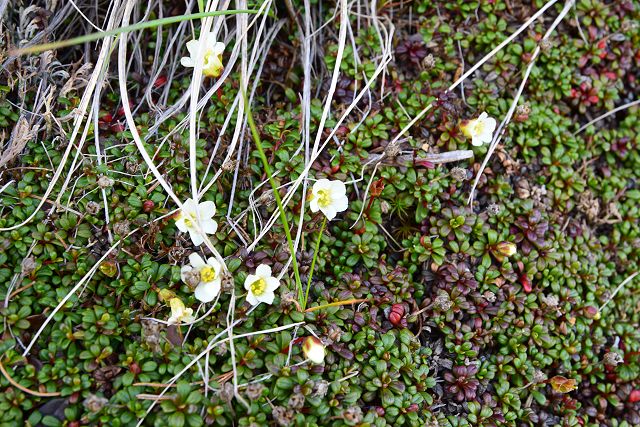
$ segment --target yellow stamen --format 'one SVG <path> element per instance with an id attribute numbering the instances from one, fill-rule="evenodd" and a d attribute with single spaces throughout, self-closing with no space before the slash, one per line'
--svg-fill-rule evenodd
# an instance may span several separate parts
<path id="1" fill-rule="evenodd" d="M 253 295 L 258 296 L 262 295 L 266 290 L 266 281 L 262 278 L 260 278 L 252 283 L 250 286 L 250 289 Z"/>
<path id="2" fill-rule="evenodd" d="M 331 198 L 330 191 L 326 189 L 319 189 L 317 193 L 318 205 L 323 208 L 328 206 L 331 202 Z"/>
<path id="3" fill-rule="evenodd" d="M 214 280 L 216 276 L 215 268 L 208 266 L 204 267 L 200 270 L 200 275 L 201 281 L 206 283 L 210 282 Z"/>

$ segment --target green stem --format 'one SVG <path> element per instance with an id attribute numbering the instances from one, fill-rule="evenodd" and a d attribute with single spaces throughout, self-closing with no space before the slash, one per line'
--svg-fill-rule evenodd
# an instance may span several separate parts
<path id="1" fill-rule="evenodd" d="M 244 13 L 251 14 L 257 14 L 259 10 L 226 10 L 222 11 L 202 12 L 193 14 L 176 16 L 137 23 L 129 26 L 118 28 L 112 30 L 94 33 L 56 42 L 46 43 L 11 51 L 10 54 L 17 56 L 30 53 L 39 53 L 44 51 L 56 49 L 97 40 L 107 37 L 149 28 L 176 23 L 184 21 L 193 20 L 214 16 L 229 15 Z"/>
<path id="2" fill-rule="evenodd" d="M 318 235 L 311 265 L 304 299 L 301 304 L 302 306 L 302 310 L 304 311 L 308 302 L 308 298 L 309 292 L 311 285 L 312 280 L 316 261 L 318 254 L 323 232 L 325 228 L 327 220 L 327 216 L 324 216 Z"/>
<path id="3" fill-rule="evenodd" d="M 283 224 L 285 234 L 292 259 L 292 262 L 296 284 L 298 292 L 298 301 L 302 301 L 303 295 L 303 290 L 298 267 L 289 225 L 279 192 L 275 181 L 272 176 L 271 170 L 266 156 L 262 146 L 260 137 L 256 127 L 246 95 L 243 90 L 243 94 L 248 123 L 262 162 L 265 173 L 267 176 L 273 192 L 277 205 L 280 217 Z"/>

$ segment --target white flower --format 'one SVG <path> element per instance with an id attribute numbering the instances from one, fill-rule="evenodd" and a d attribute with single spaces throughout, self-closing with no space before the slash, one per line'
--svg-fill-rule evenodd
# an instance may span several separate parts
<path id="1" fill-rule="evenodd" d="M 311 211 L 315 213 L 319 210 L 330 220 L 334 219 L 338 212 L 346 211 L 348 205 L 348 199 L 346 195 L 346 188 L 343 182 L 338 180 L 330 181 L 327 179 L 320 179 L 313 185 L 310 204 Z"/>
<path id="2" fill-rule="evenodd" d="M 195 39 L 188 42 L 186 46 L 190 56 L 181 58 L 181 64 L 185 67 L 195 67 L 199 51 L 203 56 L 203 76 L 216 77 L 220 76 L 224 68 L 222 61 L 222 57 L 225 47 L 224 43 L 216 41 L 214 33 L 208 33 L 201 36 L 200 39 Z M 200 52 L 201 42 L 203 43 L 202 52 Z"/>
<path id="3" fill-rule="evenodd" d="M 198 246 L 204 242 L 203 233 L 212 234 L 216 232 L 217 228 L 217 222 L 211 218 L 216 214 L 215 204 L 211 201 L 207 201 L 197 204 L 191 199 L 187 199 L 183 205 L 181 210 L 176 220 L 176 226 L 182 232 L 188 232 L 194 245 Z"/>
<path id="4" fill-rule="evenodd" d="M 190 265 L 186 265 L 181 268 L 181 277 L 184 282 L 190 285 L 195 285 L 195 297 L 200 301 L 205 303 L 210 302 L 219 294 L 221 287 L 221 275 L 222 267 L 218 261 L 214 258 L 208 258 L 206 263 L 200 255 L 196 253 L 192 253 L 189 257 Z"/>
<path id="5" fill-rule="evenodd" d="M 244 287 L 248 292 L 246 300 L 252 305 L 256 305 L 262 302 L 269 304 L 272 304 L 275 296 L 274 291 L 279 287 L 280 283 L 278 279 L 272 276 L 271 267 L 262 263 L 256 270 L 255 275 L 248 275 L 245 280 Z"/>
<path id="6" fill-rule="evenodd" d="M 178 298 L 172 298 L 169 303 L 171 308 L 171 316 L 168 320 L 168 324 L 189 323 L 194 321 L 193 312 L 192 308 L 186 308 L 183 302 Z"/>
<path id="7" fill-rule="evenodd" d="M 472 145 L 476 146 L 480 146 L 484 143 L 490 143 L 493 137 L 493 133 L 496 127 L 496 120 L 488 116 L 487 112 L 482 112 L 478 118 L 464 121 L 460 126 L 462 131 L 465 136 L 472 138 Z"/>
<path id="8" fill-rule="evenodd" d="M 321 342 L 318 338 L 312 336 L 308 336 L 304 341 L 302 346 L 303 352 L 307 359 L 308 359 L 314 363 L 319 364 L 323 363 L 325 355 L 325 349 Z"/>

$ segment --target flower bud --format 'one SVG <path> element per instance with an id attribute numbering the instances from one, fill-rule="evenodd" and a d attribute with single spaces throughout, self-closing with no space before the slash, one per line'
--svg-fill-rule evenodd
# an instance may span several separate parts
<path id="1" fill-rule="evenodd" d="M 503 241 L 498 243 L 495 248 L 497 253 L 505 257 L 509 257 L 515 254 L 517 250 L 516 244 L 512 242 Z"/>
<path id="2" fill-rule="evenodd" d="M 323 363 L 325 355 L 325 349 L 323 345 L 319 339 L 312 336 L 308 336 L 304 341 L 302 347 L 305 357 L 314 363 L 319 364 Z"/>

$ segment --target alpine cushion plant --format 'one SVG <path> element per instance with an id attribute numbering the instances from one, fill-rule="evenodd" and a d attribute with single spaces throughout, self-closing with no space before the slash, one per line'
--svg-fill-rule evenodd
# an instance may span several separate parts
<path id="1" fill-rule="evenodd" d="M 181 268 L 181 277 L 182 281 L 194 289 L 195 297 L 200 301 L 206 303 L 210 302 L 220 293 L 221 283 L 222 265 L 213 257 L 208 258 L 205 262 L 201 256 L 195 252 L 188 256 L 190 264 L 186 265 Z"/>
<path id="2" fill-rule="evenodd" d="M 217 223 L 213 218 L 216 212 L 216 208 L 215 203 L 211 201 L 207 201 L 197 204 L 193 199 L 189 198 L 183 204 L 175 220 L 176 226 L 181 232 L 188 233 L 194 245 L 198 246 L 204 243 L 206 234 L 214 234 L 217 230 Z"/>
<path id="3" fill-rule="evenodd" d="M 202 72 L 205 77 L 216 77 L 220 76 L 224 68 L 222 61 L 222 55 L 225 49 L 224 43 L 217 41 L 215 34 L 211 33 L 202 34 L 199 39 L 192 40 L 187 42 L 186 46 L 189 53 L 189 57 L 182 57 L 180 63 L 185 67 L 194 68 L 201 57 L 202 63 Z"/>
<path id="4" fill-rule="evenodd" d="M 256 269 L 255 274 L 249 274 L 246 278 L 244 284 L 245 289 L 248 291 L 246 299 L 251 305 L 256 305 L 262 302 L 268 304 L 272 304 L 275 297 L 274 291 L 280 286 L 280 281 L 272 275 L 271 267 L 265 264 L 261 264 Z"/>
<path id="5" fill-rule="evenodd" d="M 9 138 L 0 144 L 0 344 L 0 425 L 225 426 L 552 426 L 613 427 L 640 426 L 640 351 L 638 275 L 640 254 L 639 105 L 638 75 L 638 2 L 579 1 L 547 44 L 541 34 L 570 2 L 433 2 L 387 2 L 379 12 L 390 19 L 370 21 L 364 1 L 310 2 L 292 0 L 286 5 L 311 17 L 312 28 L 301 29 L 295 19 L 283 19 L 277 2 L 248 2 L 254 16 L 226 9 L 217 16 L 201 11 L 191 24 L 185 2 L 118 2 L 133 9 L 145 30 L 134 34 L 120 18 L 127 11 L 103 1 L 83 10 L 89 20 L 106 24 L 86 48 L 49 49 L 44 57 L 7 57 L 0 84 L 0 131 Z M 76 19 L 65 15 L 68 2 L 25 1 L 25 12 L 5 14 L 3 35 L 8 46 L 34 46 L 33 31 Z M 522 95 L 529 108 L 517 108 L 484 172 L 479 174 L 480 159 L 459 154 L 496 136 L 496 120 L 503 120 L 524 69 L 536 62 Z M 114 25 L 129 49 L 114 55 L 107 25 Z M 478 62 L 521 26 L 523 30 L 482 65 Z M 43 127 L 47 111 L 75 122 Z M 477 64 L 477 69 L 454 90 L 445 88 Z M 84 140 L 69 130 L 99 124 Z M 130 140 L 136 132 L 149 150 L 149 158 Z M 570 93 L 583 85 L 599 103 Z M 67 78 L 58 64 L 81 61 Z M 473 203 L 467 202 L 473 174 L 479 176 Z M 88 27 L 77 25 L 50 34 L 74 34 Z M 131 94 L 129 102 L 111 88 L 118 84 Z M 174 20 L 151 28 L 154 15 Z M 192 81 L 194 67 L 203 70 L 203 82 Z M 54 94 L 38 112 L 39 101 L 54 88 Z M 229 52 L 203 29 L 210 26 Z M 182 208 L 172 219 L 172 199 Z M 317 136 L 323 149 L 310 151 Z M 191 2 L 202 10 L 214 3 Z M 29 2 L 47 9 L 26 9 Z M 16 145 L 22 152 L 8 159 Z M 529 60 L 539 46 L 538 61 Z"/>

